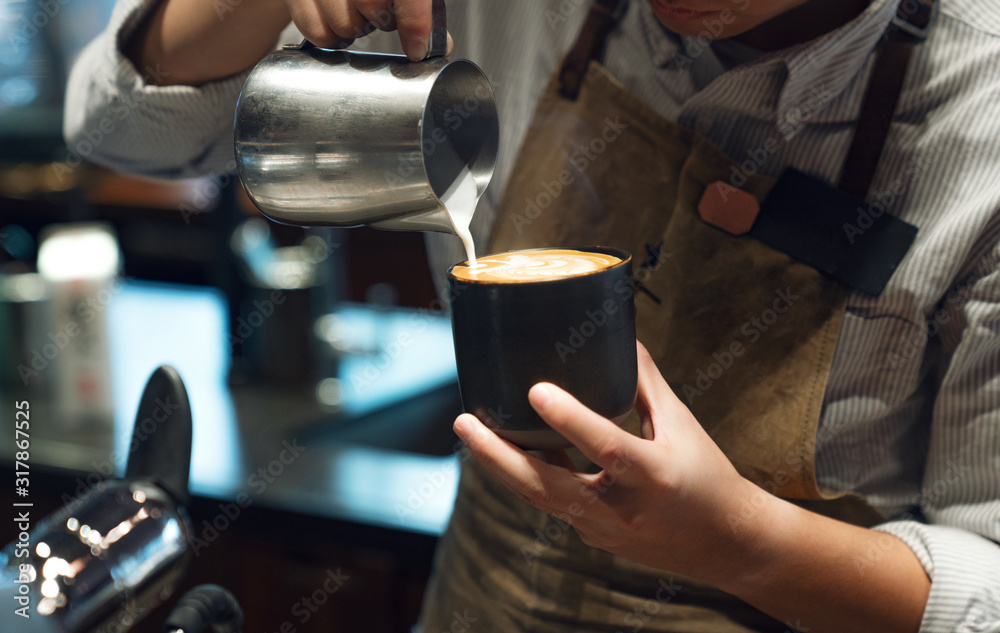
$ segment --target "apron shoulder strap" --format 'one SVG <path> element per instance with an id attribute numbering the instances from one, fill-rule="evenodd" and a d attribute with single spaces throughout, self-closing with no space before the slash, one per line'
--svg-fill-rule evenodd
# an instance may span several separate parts
<path id="1" fill-rule="evenodd" d="M 627 5 L 627 0 L 595 0 L 574 45 L 564 59 L 559 75 L 559 92 L 565 98 L 575 102 L 578 95 L 590 61 L 596 57 L 602 49 L 608 35 L 618 23 Z"/>
<path id="2" fill-rule="evenodd" d="M 839 184 L 839 188 L 863 200 L 867 199 L 902 91 L 914 45 L 926 39 L 937 13 L 933 0 L 902 0 L 897 8 L 897 12 L 887 30 L 864 96 L 858 122 L 849 152 L 845 160 Z"/>
<path id="3" fill-rule="evenodd" d="M 867 198 L 901 94 L 914 45 L 926 39 L 937 13 L 933 0 L 900 0 L 896 14 L 887 30 L 865 93 L 858 124 L 842 172 L 839 187 L 863 200 Z M 575 102 L 578 95 L 589 64 L 601 51 L 608 35 L 616 26 L 628 4 L 627 0 L 595 0 L 577 39 L 565 58 L 559 73 L 559 92 L 565 98 Z"/>

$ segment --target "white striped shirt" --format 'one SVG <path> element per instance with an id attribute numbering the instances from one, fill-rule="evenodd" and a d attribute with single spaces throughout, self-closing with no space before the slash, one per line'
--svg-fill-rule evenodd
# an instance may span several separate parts
<path id="1" fill-rule="evenodd" d="M 817 441 L 817 474 L 822 487 L 860 492 L 895 521 L 878 527 L 903 539 L 915 552 L 933 580 L 921 632 L 1000 631 L 1000 357 L 1000 5 L 996 0 L 938 0 L 940 15 L 929 39 L 916 48 L 898 112 L 872 189 L 891 213 L 920 228 L 915 244 L 880 297 L 852 294 L 828 385 Z M 663 115 L 703 134 L 750 170 L 776 177 L 789 165 L 836 183 L 853 132 L 875 47 L 896 7 L 890 0 L 876 0 L 854 21 L 814 41 L 760 56 L 728 41 L 710 46 L 664 31 L 645 2 L 633 0 L 618 29 L 610 35 L 604 63 L 626 88 Z M 197 88 L 147 86 L 116 50 L 116 38 L 136 20 L 140 0 L 121 0 L 108 30 L 85 51 L 71 78 L 66 118 L 67 141 L 84 154 L 84 134 L 126 103 L 128 116 L 114 119 L 114 129 L 86 158 L 126 171 L 171 178 L 233 169 L 231 117 L 245 74 Z M 449 1 L 449 19 L 458 55 L 480 63 L 496 86 L 503 141 L 498 168 L 474 220 L 473 231 L 482 245 L 542 87 L 581 26 L 589 2 L 582 0 Z M 429 236 L 435 272 L 464 257 L 454 237 Z M 379 34 L 358 43 L 366 48 L 398 51 L 392 35 Z M 678 68 L 674 55 L 685 52 L 692 62 Z M 296 41 L 294 28 L 281 41 Z M 765 157 L 759 148 L 778 146 Z"/>

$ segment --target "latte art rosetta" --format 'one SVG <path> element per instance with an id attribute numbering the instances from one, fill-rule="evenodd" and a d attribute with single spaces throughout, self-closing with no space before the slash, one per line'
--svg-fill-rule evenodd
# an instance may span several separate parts
<path id="1" fill-rule="evenodd" d="M 619 257 L 601 253 L 562 249 L 518 251 L 487 256 L 479 258 L 475 266 L 461 265 L 453 267 L 452 274 L 459 279 L 473 281 L 514 283 L 550 280 L 583 275 L 598 272 L 622 261 Z"/>

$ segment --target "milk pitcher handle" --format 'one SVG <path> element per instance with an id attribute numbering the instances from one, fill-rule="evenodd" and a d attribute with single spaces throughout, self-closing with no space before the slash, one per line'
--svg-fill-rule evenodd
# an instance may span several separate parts
<path id="1" fill-rule="evenodd" d="M 432 28 L 426 59 L 437 57 L 445 57 L 447 53 L 447 13 L 445 0 L 432 0 Z M 299 44 L 287 44 L 281 47 L 285 50 L 306 50 L 317 47 L 307 39 L 303 39 Z"/>
<path id="2" fill-rule="evenodd" d="M 443 57 L 447 55 L 447 14 L 445 0 L 432 0 L 432 29 L 426 58 Z"/>

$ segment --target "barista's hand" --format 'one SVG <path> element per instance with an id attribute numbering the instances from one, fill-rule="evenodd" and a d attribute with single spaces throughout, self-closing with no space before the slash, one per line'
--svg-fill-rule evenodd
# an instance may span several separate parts
<path id="1" fill-rule="evenodd" d="M 432 25 L 432 0 L 284 0 L 293 21 L 306 38 L 318 46 L 331 48 L 347 46 L 355 39 L 377 30 L 388 31 L 398 30 L 403 50 L 412 61 L 422 60 L 426 56 Z M 447 52 L 451 52 L 453 43 L 449 34 Z"/>
<path id="2" fill-rule="evenodd" d="M 731 528 L 745 501 L 761 491 L 741 477 L 664 380 L 642 344 L 638 348 L 639 389 L 636 407 L 642 421 L 642 438 L 632 435 L 584 406 L 566 392 L 546 382 L 533 387 L 528 395 L 532 405 L 548 424 L 569 440 L 604 471 L 592 475 L 576 471 L 562 452 L 548 463 L 499 438 L 471 415 L 462 415 L 455 421 L 455 431 L 465 440 L 475 458 L 529 504 L 570 523 L 585 543 L 642 563 L 711 581 L 714 566 L 750 544 L 737 541 L 751 532 Z"/>
<path id="3" fill-rule="evenodd" d="M 639 345 L 639 391 L 636 408 L 642 420 L 642 438 L 635 437 L 590 410 L 562 390 L 544 383 L 533 387 L 528 398 L 544 420 L 604 470 L 593 475 L 577 471 L 563 451 L 553 452 L 546 462 L 499 438 L 471 415 L 461 415 L 454 426 L 477 460 L 527 502 L 571 524 L 585 543 L 642 563 L 709 583 L 802 630 L 815 632 L 910 633 L 918 630 L 931 581 L 913 551 L 899 539 L 811 513 L 767 493 L 739 475 L 720 450 L 666 384 L 645 349 Z"/>
<path id="4" fill-rule="evenodd" d="M 411 60 L 424 59 L 432 23 L 432 0 L 254 0 L 250 2 L 224 3 L 201 0 L 163 0 L 149 19 L 143 22 L 124 45 L 123 51 L 141 73 L 152 76 L 159 85 L 200 85 L 227 77 L 251 67 L 272 50 L 290 18 L 310 41 L 321 47 L 345 47 L 356 38 L 376 30 L 398 30 L 403 47 Z M 448 36 L 448 53 L 452 51 L 452 39 Z"/>

